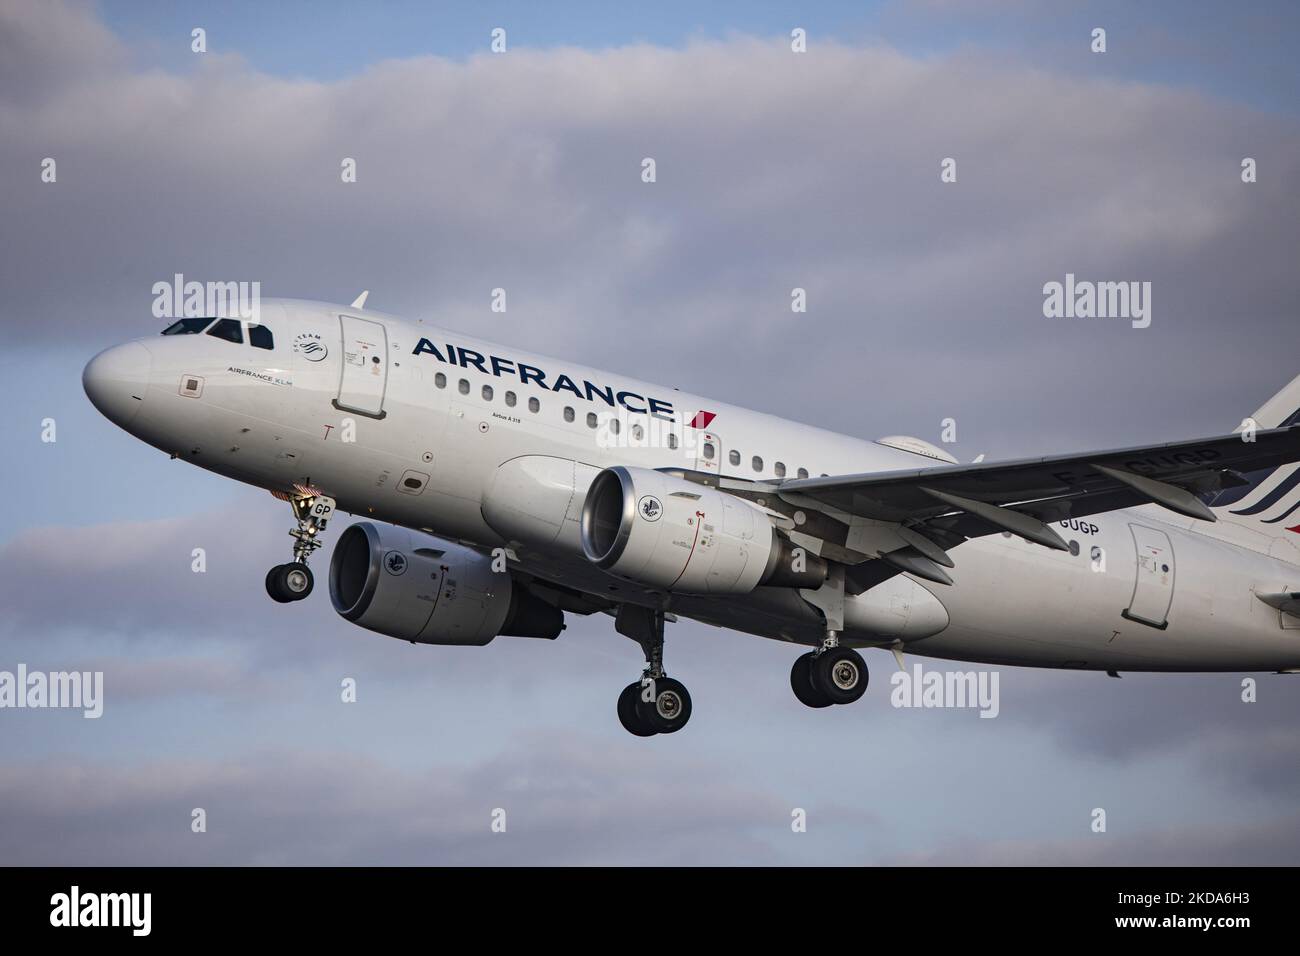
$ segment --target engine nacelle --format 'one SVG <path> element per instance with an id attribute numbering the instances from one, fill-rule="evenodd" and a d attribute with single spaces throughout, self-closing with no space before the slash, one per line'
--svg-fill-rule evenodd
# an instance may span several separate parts
<path id="1" fill-rule="evenodd" d="M 588 486 L 601 469 L 590 464 L 554 456 L 528 455 L 514 458 L 499 465 L 487 483 L 482 496 L 481 513 L 488 525 L 507 541 L 537 548 L 556 550 L 576 555 L 581 554 L 579 528 L 582 505 Z"/>
<path id="2" fill-rule="evenodd" d="M 605 571 L 657 589 L 698 594 L 741 594 L 764 584 L 816 588 L 826 578 L 827 564 L 814 554 L 802 554 L 796 562 L 791 542 L 779 535 L 768 513 L 745 499 L 654 470 L 616 466 L 603 470 L 592 482 L 583 505 L 580 536 L 585 557 Z"/>
<path id="3" fill-rule="evenodd" d="M 554 639 L 563 628 L 563 613 L 514 582 L 509 572 L 494 572 L 490 558 L 468 548 L 404 528 L 361 522 L 346 528 L 336 544 L 330 565 L 329 590 L 334 609 L 347 620 L 378 633 L 417 643 L 448 645 L 485 645 L 498 635 Z"/>

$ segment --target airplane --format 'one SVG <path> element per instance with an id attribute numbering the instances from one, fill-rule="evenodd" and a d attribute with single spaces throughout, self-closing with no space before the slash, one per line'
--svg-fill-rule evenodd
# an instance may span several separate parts
<path id="1" fill-rule="evenodd" d="M 646 660 L 641 676 L 620 693 L 615 711 L 627 732 L 644 737 L 677 732 L 692 716 L 692 697 L 664 667 L 665 626 L 682 617 L 798 645 L 789 680 L 796 698 L 812 709 L 853 703 L 869 685 L 863 647 L 955 661 L 1107 672 L 1300 672 L 1300 375 L 1228 435 L 1150 446 L 965 465 L 931 442 L 899 435 L 868 441 L 367 309 L 365 292 L 350 307 L 293 299 L 262 300 L 256 318 L 184 317 L 152 336 L 106 349 L 86 364 L 82 383 L 91 402 L 108 420 L 172 457 L 269 491 L 293 508 L 292 561 L 271 568 L 264 582 L 271 599 L 286 604 L 307 598 L 315 584 L 309 561 L 337 510 L 363 517 L 338 536 L 327 581 L 334 611 L 363 628 L 421 645 L 485 645 L 499 636 L 555 640 L 569 615 L 610 614 L 617 632 L 639 643 Z"/>

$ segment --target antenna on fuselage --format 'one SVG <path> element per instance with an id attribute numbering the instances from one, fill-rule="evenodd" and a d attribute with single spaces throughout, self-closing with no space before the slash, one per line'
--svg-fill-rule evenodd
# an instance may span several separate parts
<path id="1" fill-rule="evenodd" d="M 365 290 L 351 303 L 351 308 L 358 309 L 364 309 L 367 298 L 370 290 Z"/>

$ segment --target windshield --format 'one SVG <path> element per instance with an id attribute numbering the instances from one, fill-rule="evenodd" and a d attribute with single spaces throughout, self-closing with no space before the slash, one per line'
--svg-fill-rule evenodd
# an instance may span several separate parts
<path id="1" fill-rule="evenodd" d="M 220 320 L 207 334 L 237 344 L 242 344 L 243 339 L 240 322 L 234 319 L 225 318 Z"/>
<path id="2" fill-rule="evenodd" d="M 161 335 L 199 334 L 214 320 L 213 316 L 203 318 L 186 318 L 178 320 L 161 332 Z"/>

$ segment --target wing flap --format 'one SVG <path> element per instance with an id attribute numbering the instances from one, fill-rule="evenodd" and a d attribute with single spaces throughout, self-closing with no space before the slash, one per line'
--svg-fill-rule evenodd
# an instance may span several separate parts
<path id="1" fill-rule="evenodd" d="M 1250 472 L 1300 460 L 1300 425 L 1257 432 L 1253 442 L 1234 435 L 1169 444 L 1004 462 L 936 466 L 922 469 L 783 481 L 777 488 L 779 495 L 796 494 L 849 514 L 885 521 L 914 522 L 936 518 L 959 509 L 932 496 L 935 491 L 1004 508 L 1011 507 L 1042 520 L 1059 515 L 1079 517 L 1140 503 L 1168 504 L 1175 501 L 1193 510 L 1176 492 L 1199 493 L 1233 485 L 1240 480 L 1236 472 Z"/>

